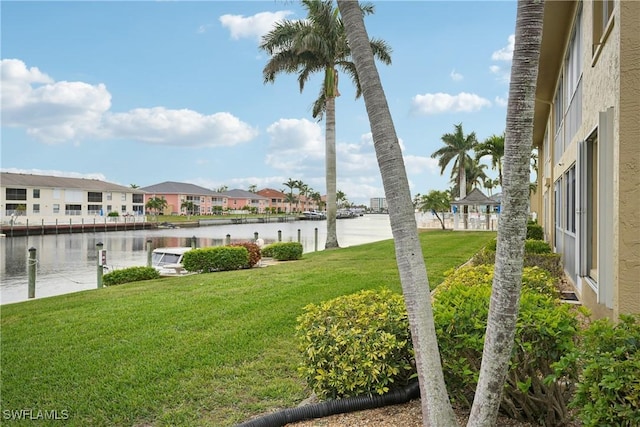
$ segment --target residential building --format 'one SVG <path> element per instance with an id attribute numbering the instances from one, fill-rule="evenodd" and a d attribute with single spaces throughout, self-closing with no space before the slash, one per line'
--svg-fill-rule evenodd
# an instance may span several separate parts
<path id="1" fill-rule="evenodd" d="M 593 311 L 595 316 L 616 319 L 623 313 L 640 313 L 640 1 L 603 0 L 599 1 L 547 1 L 545 5 L 542 41 L 534 117 L 534 145 L 539 151 L 539 175 L 532 205 L 541 210 L 536 217 L 544 229 L 545 238 L 561 256 L 566 275 L 573 285 L 582 303 Z"/>
<path id="2" fill-rule="evenodd" d="M 285 212 L 289 212 L 289 207 L 286 201 L 286 194 L 280 191 L 273 189 L 269 188 L 265 188 L 258 191 L 257 194 L 266 198 L 269 199 L 268 206 L 272 212 L 276 213 Z"/>
<path id="3" fill-rule="evenodd" d="M 203 187 L 192 184 L 169 181 L 140 188 L 146 192 L 145 199 L 145 203 L 152 198 L 160 198 L 166 200 L 167 205 L 161 214 L 168 215 L 190 214 L 197 215 L 210 215 L 220 213 L 227 209 L 228 197 L 222 193 L 218 193 Z M 189 202 L 193 204 L 193 208 L 190 213 L 187 208 Z"/>
<path id="4" fill-rule="evenodd" d="M 388 210 L 386 198 L 371 198 L 370 201 L 370 209 L 371 211 L 376 213 L 387 212 Z"/>
<path id="5" fill-rule="evenodd" d="M 131 216 L 144 221 L 144 191 L 94 179 L 75 178 L 41 175 L 1 172 L 0 177 L 0 223 L 5 224 L 17 224 L 26 225 L 27 220 L 31 225 L 61 223 L 90 223 L 100 217 L 115 216 Z"/>
<path id="6" fill-rule="evenodd" d="M 234 190 L 226 191 L 223 193 L 227 199 L 227 206 L 229 210 L 243 210 L 250 209 L 257 213 L 265 213 L 265 208 L 269 206 L 270 199 L 259 194 L 239 189 L 232 189 Z"/>

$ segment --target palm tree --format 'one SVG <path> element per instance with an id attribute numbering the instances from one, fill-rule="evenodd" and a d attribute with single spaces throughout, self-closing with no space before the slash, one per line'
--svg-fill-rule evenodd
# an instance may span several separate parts
<path id="1" fill-rule="evenodd" d="M 147 210 L 153 211 L 157 222 L 157 217 L 159 213 L 166 209 L 168 205 L 167 201 L 163 198 L 157 197 L 152 197 L 146 202 L 145 206 Z"/>
<path id="2" fill-rule="evenodd" d="M 285 187 L 289 188 L 289 193 L 286 198 L 286 202 L 287 200 L 289 204 L 289 211 L 291 214 L 292 210 L 292 203 L 297 203 L 297 198 L 293 195 L 293 190 L 299 187 L 298 186 L 300 181 L 289 178 L 287 182 L 283 183 L 282 183 Z"/>
<path id="3" fill-rule="evenodd" d="M 336 194 L 336 200 L 337 206 L 342 207 L 347 203 L 347 198 L 345 193 L 340 190 L 338 190 Z"/>
<path id="4" fill-rule="evenodd" d="M 361 95 L 360 85 L 355 66 L 351 60 L 351 52 L 338 10 L 334 8 L 332 0 L 302 0 L 303 6 L 307 9 L 308 15 L 307 19 L 294 21 L 284 20 L 276 24 L 275 28 L 263 37 L 260 48 L 272 56 L 263 70 L 264 82 L 274 82 L 277 73 L 297 73 L 300 92 L 312 74 L 323 71 L 324 77 L 319 96 L 313 105 L 312 116 L 320 120 L 326 113 L 325 132 L 327 211 L 327 237 L 325 248 L 339 248 L 336 229 L 336 200 L 337 182 L 336 171 L 335 98 L 339 96 L 338 83 L 338 69 L 349 75 L 356 87 L 356 99 Z M 390 49 L 384 41 L 372 39 L 369 43 L 376 57 L 386 64 L 391 64 Z M 361 11 L 365 16 L 374 12 L 373 4 L 360 5 Z"/>
<path id="5" fill-rule="evenodd" d="M 445 230 L 444 215 L 441 219 L 438 212 L 444 213 L 450 209 L 450 202 L 449 193 L 445 191 L 432 190 L 426 195 L 421 196 L 418 202 L 418 207 L 420 211 L 433 213 L 440 222 L 443 230 Z"/>
<path id="6" fill-rule="evenodd" d="M 320 193 L 316 191 L 312 191 L 310 195 L 311 200 L 313 201 L 318 210 L 322 210 L 322 198 Z"/>
<path id="7" fill-rule="evenodd" d="M 189 216 L 194 214 L 195 208 L 195 204 L 192 202 L 194 201 L 183 201 L 181 205 L 181 209 L 184 209 L 187 213 Z"/>
<path id="8" fill-rule="evenodd" d="M 375 63 L 374 54 L 369 43 L 362 13 L 357 2 L 350 0 L 338 0 L 356 67 L 361 79 L 363 93 L 388 206 L 390 221 L 394 239 L 396 259 L 410 326 L 421 395 L 422 412 L 425 418 L 424 425 L 441 426 L 452 426 L 457 424 L 446 390 L 435 330 L 426 269 L 402 153 L 384 92 Z"/>
<path id="9" fill-rule="evenodd" d="M 478 426 L 495 425 L 502 398 L 502 391 L 512 353 L 521 287 L 529 199 L 528 194 L 536 85 L 537 81 L 544 12 L 544 1 L 518 0 L 515 39 L 506 122 L 504 176 L 498 232 L 493 285 L 482 360 L 479 378 L 468 426 Z"/>
<path id="10" fill-rule="evenodd" d="M 257 185 L 255 184 L 253 184 L 248 186 L 248 191 L 253 193 L 257 193 Z"/>
<path id="11" fill-rule="evenodd" d="M 433 158 L 438 158 L 438 164 L 441 168 L 441 175 L 452 160 L 453 162 L 452 174 L 457 174 L 457 180 L 459 187 L 459 194 L 460 200 L 466 196 L 466 185 L 462 184 L 467 182 L 466 177 L 466 171 L 467 167 L 473 160 L 469 153 L 478 145 L 475 132 L 465 136 L 462 127 L 462 123 L 455 125 L 455 132 L 442 135 L 441 140 L 444 142 L 445 146 L 435 151 L 431 156 Z"/>
<path id="12" fill-rule="evenodd" d="M 501 136 L 493 135 L 477 145 L 475 149 L 477 161 L 486 156 L 490 156 L 491 160 L 491 165 L 494 170 L 497 168 L 499 184 L 502 185 L 502 163 L 504 155 L 504 142 L 505 136 L 503 132 Z"/>

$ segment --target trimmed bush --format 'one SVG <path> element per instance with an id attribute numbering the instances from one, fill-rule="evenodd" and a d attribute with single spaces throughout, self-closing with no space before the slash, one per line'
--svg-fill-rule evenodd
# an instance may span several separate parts
<path id="1" fill-rule="evenodd" d="M 275 259 L 281 261 L 302 259 L 303 248 L 302 244 L 297 242 L 277 242 L 271 244 L 267 246 L 262 249 L 262 256 L 267 257 L 271 257 Z"/>
<path id="2" fill-rule="evenodd" d="M 251 268 L 255 266 L 261 259 L 261 252 L 260 248 L 256 243 L 250 242 L 242 242 L 240 243 L 234 243 L 228 246 L 240 246 L 246 248 L 248 252 L 249 258 L 248 264 L 244 268 Z"/>
<path id="3" fill-rule="evenodd" d="M 201 273 L 206 272 L 236 270 L 248 265 L 249 261 L 249 253 L 246 247 L 240 246 L 220 246 L 216 247 L 210 247 L 198 249 L 193 249 L 185 253 L 183 257 L 183 266 L 186 270 Z"/>
<path id="4" fill-rule="evenodd" d="M 539 225 L 535 223 L 530 223 L 528 224 L 527 225 L 527 232 L 526 237 L 527 239 L 540 240 L 544 240 L 544 234 L 542 226 Z"/>
<path id="5" fill-rule="evenodd" d="M 128 268 L 114 270 L 103 275 L 103 286 L 112 286 L 132 282 L 161 278 L 159 273 L 154 267 L 130 267 Z"/>
<path id="6" fill-rule="evenodd" d="M 575 408 L 579 419 L 584 427 L 615 426 L 631 427 L 640 425 L 640 315 L 621 315 L 619 323 L 615 324 L 609 319 L 596 320 L 583 332 L 578 344 L 572 351 L 566 354 L 556 366 L 556 376 L 565 375 L 569 381 L 576 381 L 576 390 L 569 407 Z"/>
<path id="7" fill-rule="evenodd" d="M 472 286 L 481 285 L 492 286 L 494 273 L 494 265 L 485 264 L 483 265 L 468 265 L 452 271 L 447 272 L 445 279 L 434 291 L 434 295 L 439 293 L 453 286 L 461 285 Z M 556 279 L 547 271 L 538 267 L 524 267 L 522 277 L 522 288 L 528 290 L 553 298 L 558 298 L 560 294 L 557 285 Z"/>
<path id="8" fill-rule="evenodd" d="M 318 305 L 311 304 L 304 308 L 304 314 L 298 317 L 296 335 L 303 358 L 300 373 L 319 398 L 337 398 L 362 395 L 381 395 L 393 388 L 406 385 L 415 370 L 412 364 L 413 353 L 406 310 L 402 295 L 386 290 L 376 291 L 365 291 L 324 302 Z"/>
<path id="9" fill-rule="evenodd" d="M 525 254 L 534 253 L 540 254 L 541 253 L 551 253 L 551 249 L 550 245 L 546 242 L 542 240 L 538 240 L 526 239 L 525 242 Z M 497 247 L 497 239 L 494 239 L 488 243 L 486 247 L 487 250 L 495 252 Z"/>
<path id="10" fill-rule="evenodd" d="M 553 276 L 560 279 L 564 274 L 562 266 L 560 254 L 548 252 L 545 253 L 547 244 L 540 248 L 535 248 L 544 252 L 542 253 L 537 253 L 527 252 L 525 246 L 524 263 L 524 267 L 539 267 L 545 269 Z M 474 255 L 472 262 L 474 265 L 495 264 L 495 250 L 491 250 L 488 246 Z M 495 248 L 495 242 L 492 246 Z M 531 244 L 529 244 L 529 248 L 531 249 Z M 531 242 L 536 242 L 532 240 Z"/>
<path id="11" fill-rule="evenodd" d="M 570 396 L 570 391 L 564 382 L 544 382 L 545 378 L 553 372 L 552 365 L 572 346 L 578 323 L 570 305 L 558 303 L 560 300 L 524 287 L 521 294 L 514 346 L 500 411 L 512 418 L 550 426 L 565 424 L 569 416 L 565 405 Z M 490 301 L 491 287 L 483 283 L 478 284 L 458 282 L 437 290 L 433 303 L 434 317 L 447 388 L 451 399 L 459 405 L 469 407 L 475 394 L 482 357 L 486 324 Z"/>

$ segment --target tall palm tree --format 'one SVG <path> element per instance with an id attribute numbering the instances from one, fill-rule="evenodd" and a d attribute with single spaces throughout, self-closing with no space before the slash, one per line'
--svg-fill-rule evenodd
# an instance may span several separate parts
<path id="1" fill-rule="evenodd" d="M 338 69 L 348 75 L 356 86 L 356 98 L 360 97 L 361 91 L 357 72 L 351 58 L 351 52 L 340 16 L 332 0 L 301 0 L 308 13 L 307 19 L 294 21 L 284 20 L 276 24 L 275 28 L 263 37 L 260 48 L 272 56 L 263 70 L 264 82 L 274 82 L 277 73 L 297 73 L 300 92 L 312 74 L 323 71 L 324 77 L 319 96 L 313 105 L 312 116 L 320 120 L 326 113 L 325 134 L 327 209 L 327 237 L 325 248 L 339 248 L 336 229 L 336 196 L 337 186 L 336 163 L 335 97 L 339 96 L 338 83 Z M 376 57 L 386 64 L 391 64 L 390 49 L 384 41 L 372 39 L 369 43 Z M 360 5 L 361 13 L 367 15 L 373 13 L 374 7 L 370 4 Z"/>
<path id="2" fill-rule="evenodd" d="M 289 178 L 287 182 L 283 183 L 285 187 L 289 188 L 289 193 L 287 198 L 286 198 L 289 203 L 289 210 L 291 214 L 292 208 L 292 202 L 297 202 L 297 198 L 294 196 L 293 191 L 294 189 L 298 188 L 299 183 L 300 181 Z"/>
<path id="3" fill-rule="evenodd" d="M 466 171 L 467 167 L 473 160 L 469 153 L 474 150 L 478 143 L 475 132 L 465 135 L 463 131 L 462 122 L 454 126 L 456 131 L 442 135 L 441 139 L 445 146 L 432 153 L 431 158 L 438 158 L 438 164 L 441 169 L 441 175 L 452 160 L 453 162 L 452 174 L 457 174 L 457 180 L 459 187 L 459 195 L 460 199 L 465 198 L 467 186 L 462 184 L 467 182 L 466 177 Z"/>
<path id="4" fill-rule="evenodd" d="M 163 198 L 154 196 L 147 201 L 145 205 L 146 209 L 153 211 L 157 221 L 158 214 L 168 207 L 168 202 Z"/>
<path id="5" fill-rule="evenodd" d="M 402 153 L 387 102 L 374 59 L 374 54 L 368 42 L 368 37 L 361 12 L 356 1 L 350 0 L 337 0 L 344 20 L 345 27 L 352 50 L 354 62 L 361 79 L 363 93 L 388 206 L 391 227 L 394 239 L 396 259 L 410 326 L 421 395 L 421 401 L 424 425 L 439 426 L 452 426 L 457 424 L 447 393 L 437 343 L 428 283 L 427 271 L 419 238 L 412 200 Z"/>
<path id="6" fill-rule="evenodd" d="M 525 238 L 528 213 L 531 146 L 533 139 L 533 120 L 544 12 L 544 1 L 518 0 L 515 39 L 506 122 L 504 176 L 498 232 L 494 276 L 480 374 L 468 426 L 495 425 L 513 347 L 521 287 Z"/>
<path id="7" fill-rule="evenodd" d="M 475 149 L 477 161 L 486 156 L 491 156 L 491 165 L 494 170 L 497 168 L 499 184 L 502 185 L 502 163 L 504 155 L 504 142 L 505 136 L 503 132 L 501 136 L 493 135 L 477 145 Z"/>

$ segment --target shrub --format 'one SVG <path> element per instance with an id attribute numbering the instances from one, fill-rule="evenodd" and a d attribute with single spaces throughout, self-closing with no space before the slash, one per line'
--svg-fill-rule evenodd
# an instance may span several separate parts
<path id="1" fill-rule="evenodd" d="M 447 272 L 445 280 L 435 289 L 434 295 L 452 286 L 463 285 L 470 286 L 481 285 L 492 286 L 494 273 L 494 265 L 484 264 L 482 265 L 468 265 L 452 271 Z M 538 267 L 524 267 L 522 275 L 522 288 L 542 294 L 552 298 L 558 298 L 559 296 L 556 279 L 547 271 Z"/>
<path id="2" fill-rule="evenodd" d="M 279 261 L 294 260 L 301 259 L 303 251 L 303 247 L 301 243 L 295 242 L 277 242 L 267 246 L 262 249 L 262 255 L 266 257 L 271 257 Z"/>
<path id="3" fill-rule="evenodd" d="M 383 394 L 391 388 L 405 386 L 416 369 L 412 366 L 413 354 L 407 316 L 403 297 L 388 290 L 374 291 L 367 290 L 351 295 L 339 297 L 316 305 L 312 304 L 305 307 L 302 315 L 297 318 L 296 337 L 304 359 L 299 370 L 307 383 L 320 398 L 334 398 L 370 394 Z"/>
<path id="4" fill-rule="evenodd" d="M 130 282 L 133 282 L 160 278 L 159 272 L 153 267 L 130 267 L 128 268 L 114 270 L 103 275 L 103 284 L 106 286 L 112 286 Z"/>
<path id="5" fill-rule="evenodd" d="M 185 269 L 189 271 L 200 272 L 206 272 L 236 270 L 242 268 L 249 264 L 249 252 L 244 246 L 219 246 L 217 247 L 210 247 L 198 249 L 192 249 L 184 254 L 182 263 Z"/>
<path id="6" fill-rule="evenodd" d="M 544 235 L 542 226 L 541 226 L 534 222 L 535 223 L 528 223 L 527 226 L 527 232 L 526 237 L 527 239 L 540 240 L 544 240 Z"/>
<path id="7" fill-rule="evenodd" d="M 245 268 L 250 268 L 256 265 L 261 259 L 261 254 L 260 247 L 256 243 L 250 242 L 243 242 L 239 243 L 234 243 L 228 246 L 241 246 L 247 249 L 249 257 L 248 265 L 245 265 Z"/>
<path id="8" fill-rule="evenodd" d="M 560 254 L 554 253 L 534 253 L 525 251 L 524 258 L 524 267 L 539 267 L 548 271 L 553 277 L 560 278 L 564 274 L 561 262 L 561 258 Z M 491 250 L 488 246 L 476 253 L 472 259 L 473 265 L 494 264 L 495 262 L 495 249 Z M 536 248 L 545 252 L 547 248 Z"/>
<path id="9" fill-rule="evenodd" d="M 570 391 L 563 381 L 543 381 L 553 371 L 552 365 L 572 345 L 578 322 L 568 304 L 561 304 L 557 299 L 524 287 L 521 296 L 513 351 L 501 404 L 501 411 L 512 418 L 548 425 L 559 425 L 567 421 L 568 414 L 566 407 Z M 446 382 L 450 397 L 459 405 L 469 406 L 475 392 L 481 363 L 485 332 L 490 300 L 491 287 L 484 283 L 477 284 L 457 282 L 445 287 L 434 294 L 434 319 Z"/>
<path id="10" fill-rule="evenodd" d="M 119 217 L 119 213 L 116 211 L 112 211 L 107 214 L 108 217 Z"/>
<path id="11" fill-rule="evenodd" d="M 556 366 L 556 376 L 565 375 L 570 381 L 576 381 L 576 390 L 569 407 L 576 408 L 578 417 L 584 427 L 601 426 L 640 426 L 640 316 L 621 315 L 619 324 L 615 324 L 608 319 L 597 320 L 584 330 L 578 344 L 572 351 L 565 355 Z"/>
<path id="12" fill-rule="evenodd" d="M 542 240 L 525 239 L 525 254 L 532 253 L 551 253 L 551 249 L 550 245 L 546 242 Z M 497 247 L 497 239 L 493 239 L 487 244 L 486 248 L 487 250 L 495 252 Z"/>

